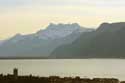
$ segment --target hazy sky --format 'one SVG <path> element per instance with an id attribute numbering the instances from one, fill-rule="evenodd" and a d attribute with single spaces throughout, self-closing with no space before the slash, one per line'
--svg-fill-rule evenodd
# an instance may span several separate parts
<path id="1" fill-rule="evenodd" d="M 76 22 L 83 26 L 92 27 L 97 27 L 100 23 L 105 22 L 116 22 L 125 21 L 125 0 L 0 0 L 0 39 L 4 39 L 8 37 L 12 36 L 17 33 L 19 33 L 26 34 L 35 32 L 40 29 L 45 28 L 50 22 L 57 23 L 72 23 Z"/>

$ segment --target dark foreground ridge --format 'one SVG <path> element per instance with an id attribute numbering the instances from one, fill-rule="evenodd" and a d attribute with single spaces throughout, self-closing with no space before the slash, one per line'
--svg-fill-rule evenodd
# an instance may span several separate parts
<path id="1" fill-rule="evenodd" d="M 78 76 L 74 78 L 72 77 L 64 77 L 62 78 L 58 76 L 43 77 L 33 76 L 32 75 L 26 76 L 18 76 L 18 69 L 15 68 L 13 71 L 13 75 L 9 74 L 7 75 L 0 74 L 0 83 L 125 83 L 125 81 L 119 81 L 118 79 L 112 78 L 92 78 L 94 79 L 86 78 L 82 78 L 78 77 Z"/>

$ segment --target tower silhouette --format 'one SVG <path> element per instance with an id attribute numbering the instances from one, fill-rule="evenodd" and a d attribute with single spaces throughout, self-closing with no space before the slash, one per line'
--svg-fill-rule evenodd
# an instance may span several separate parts
<path id="1" fill-rule="evenodd" d="M 13 71 L 14 78 L 17 79 L 18 75 L 18 69 L 16 68 L 14 68 Z"/>

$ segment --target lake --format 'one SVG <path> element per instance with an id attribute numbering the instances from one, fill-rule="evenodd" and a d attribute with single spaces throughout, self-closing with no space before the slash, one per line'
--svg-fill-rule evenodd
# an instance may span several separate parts
<path id="1" fill-rule="evenodd" d="M 117 78 L 121 80 L 125 80 L 125 60 L 123 59 L 36 59 L 31 59 L 27 60 L 0 60 L 0 73 L 6 74 L 8 73 L 12 74 L 13 72 L 13 68 L 18 68 L 19 72 L 19 75 L 27 75 L 31 74 L 37 76 L 50 76 L 54 75 L 59 76 L 78 76 L 87 78 L 102 77 Z"/>

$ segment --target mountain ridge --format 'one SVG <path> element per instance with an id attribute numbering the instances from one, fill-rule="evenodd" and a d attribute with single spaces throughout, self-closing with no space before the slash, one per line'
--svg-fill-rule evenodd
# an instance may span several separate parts
<path id="1" fill-rule="evenodd" d="M 124 44 L 125 40 L 125 36 L 124 38 L 125 32 L 125 22 L 120 22 L 118 23 L 102 23 L 97 30 L 83 35 L 80 35 L 82 36 L 71 44 L 62 46 L 61 46 L 54 51 L 51 56 L 55 57 L 56 58 L 125 58 L 125 42 Z"/>
<path id="2" fill-rule="evenodd" d="M 37 57 L 48 57 L 53 50 L 59 46 L 64 44 L 68 44 L 75 40 L 82 32 L 89 32 L 94 29 L 89 29 L 81 27 L 81 26 L 76 23 L 72 23 L 74 24 L 52 24 L 48 25 L 48 27 L 44 30 L 40 30 L 37 32 L 36 33 L 27 35 L 17 34 L 11 38 L 8 39 L 3 43 L 4 44 L 0 46 L 0 57 L 4 58 L 8 57 L 9 58 L 14 57 L 21 58 L 30 57 L 28 58 Z M 56 33 L 57 32 L 59 33 Z M 63 35 L 65 36 L 62 36 Z"/>
<path id="3" fill-rule="evenodd" d="M 125 22 L 110 23 L 106 23 L 107 22 L 100 24 L 100 25 L 96 30 L 83 27 L 76 23 L 69 24 L 65 24 L 59 23 L 61 24 L 56 24 L 50 23 L 46 29 L 37 31 L 36 33 L 26 35 L 18 34 L 17 34 L 11 38 L 10 38 L 5 41 L 0 46 L 0 58 L 13 58 L 17 59 L 26 58 L 37 58 L 60 59 L 72 59 L 93 58 L 125 58 Z"/>

